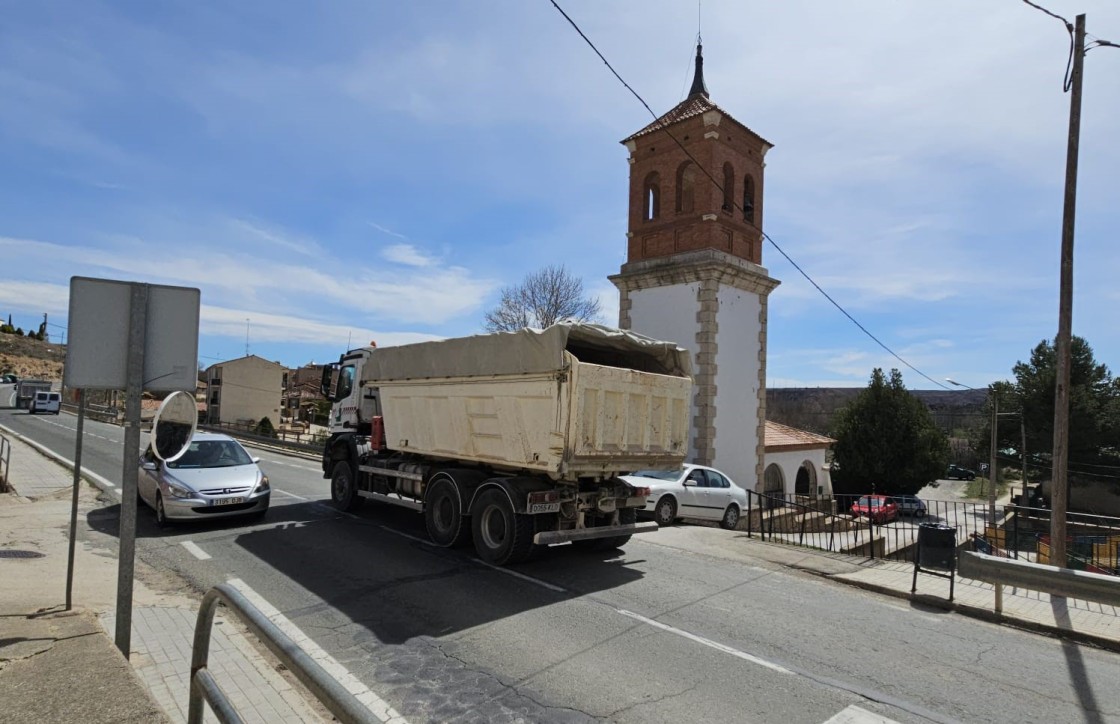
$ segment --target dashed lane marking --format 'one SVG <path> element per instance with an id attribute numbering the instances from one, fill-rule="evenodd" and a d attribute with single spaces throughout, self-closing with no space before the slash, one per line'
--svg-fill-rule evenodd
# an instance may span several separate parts
<path id="1" fill-rule="evenodd" d="M 618 613 L 664 631 L 687 639 L 741 659 L 784 674 L 794 674 L 791 670 L 779 665 L 734 648 L 680 629 L 670 626 L 660 622 L 623 609 L 615 609 Z"/>
<path id="2" fill-rule="evenodd" d="M 846 708 L 821 724 L 898 724 L 895 720 L 890 719 L 861 708 L 855 705 L 851 705 Z"/>

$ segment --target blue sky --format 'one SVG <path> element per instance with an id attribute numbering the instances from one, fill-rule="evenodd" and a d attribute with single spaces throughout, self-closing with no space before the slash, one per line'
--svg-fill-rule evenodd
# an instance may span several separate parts
<path id="1" fill-rule="evenodd" d="M 244 354 L 248 327 L 250 352 L 291 365 L 334 359 L 348 342 L 390 344 L 478 332 L 500 289 L 547 264 L 565 264 L 602 300 L 606 322 L 617 323 L 617 293 L 606 279 L 624 263 L 628 164 L 619 141 L 651 120 L 545 0 L 178 3 L 0 2 L 0 313 L 34 329 L 45 312 L 65 327 L 69 278 L 78 275 L 200 287 L 203 304 L 199 351 L 203 365 Z M 1069 40 L 1060 23 L 1016 0 L 787 0 L 781 3 L 706 0 L 703 9 L 707 84 L 715 102 L 776 145 L 767 156 L 766 231 L 858 320 L 924 373 L 978 387 L 1010 375 L 1011 366 L 1057 329 L 1058 260 L 1069 96 L 1060 89 Z M 1120 306 L 1117 191 L 1120 49 L 1090 51 L 1086 60 L 1075 273 L 1074 331 L 1090 340 L 1098 360 L 1120 369 L 1120 330 L 1111 315 Z M 782 284 L 770 297 L 768 386 L 863 386 L 874 366 L 901 366 L 845 319 L 768 244 L 762 262 Z M 565 0 L 562 5 L 657 113 L 669 109 L 687 93 L 696 31 L 696 3 L 649 0 Z M 1090 35 L 1120 42 L 1120 6 L 1113 0 L 1048 0 L 1047 7 L 1068 17 L 1086 11 Z M 908 387 L 934 386 L 904 367 Z"/>

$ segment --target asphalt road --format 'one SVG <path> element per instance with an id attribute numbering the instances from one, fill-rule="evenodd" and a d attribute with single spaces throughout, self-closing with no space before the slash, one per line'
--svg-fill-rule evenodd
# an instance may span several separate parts
<path id="1" fill-rule="evenodd" d="M 824 722 L 869 720 L 871 714 L 902 722 L 1120 721 L 1120 655 L 911 605 L 769 565 L 743 563 L 744 545 L 727 532 L 727 557 L 659 544 L 657 534 L 635 538 L 622 553 L 587 555 L 563 546 L 509 572 L 486 567 L 464 550 L 437 549 L 425 544 L 421 517 L 407 510 L 368 505 L 353 516 L 333 511 L 317 462 L 255 450 L 273 484 L 273 508 L 263 523 L 215 522 L 157 530 L 148 509 L 139 514 L 137 554 L 148 564 L 177 572 L 200 590 L 230 579 L 241 580 L 410 721 Z M 40 417 L 0 410 L 0 422 L 72 459 L 76 419 L 70 415 Z M 121 429 L 88 421 L 83 457 L 88 468 L 111 480 L 120 480 Z M 116 523 L 102 514 L 89 519 L 91 543 L 112 547 Z M 201 561 L 185 541 L 210 558 Z"/>

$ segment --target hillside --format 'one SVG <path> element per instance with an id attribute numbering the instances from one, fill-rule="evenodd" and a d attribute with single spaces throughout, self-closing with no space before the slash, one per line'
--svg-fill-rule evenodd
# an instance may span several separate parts
<path id="1" fill-rule="evenodd" d="M 767 389 L 767 419 L 776 422 L 822 434 L 828 434 L 833 418 L 837 411 L 853 400 L 864 388 L 779 388 Z M 938 425 L 948 432 L 964 429 L 980 424 L 987 393 L 983 390 L 911 390 L 912 394 L 926 404 Z"/>
<path id="2" fill-rule="evenodd" d="M 12 373 L 21 378 L 43 379 L 61 382 L 66 352 L 65 346 L 12 334 L 0 334 L 0 373 Z"/>

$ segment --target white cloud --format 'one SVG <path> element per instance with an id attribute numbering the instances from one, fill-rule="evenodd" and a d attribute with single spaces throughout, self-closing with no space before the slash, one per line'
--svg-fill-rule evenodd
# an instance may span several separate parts
<path id="1" fill-rule="evenodd" d="M 243 309 L 233 309 L 202 305 L 200 312 L 200 334 L 244 339 L 248 328 L 249 343 L 266 342 L 301 343 L 336 346 L 340 350 L 347 344 L 361 345 L 373 340 L 381 347 L 441 339 L 435 335 L 412 332 L 393 332 L 379 331 L 359 326 L 350 327 L 345 325 L 292 316 L 271 314 Z"/>
<path id="2" fill-rule="evenodd" d="M 415 267 L 430 267 L 437 263 L 437 259 L 424 253 L 412 244 L 405 243 L 391 245 L 383 249 L 381 253 L 382 257 L 388 261 L 398 264 Z"/>

